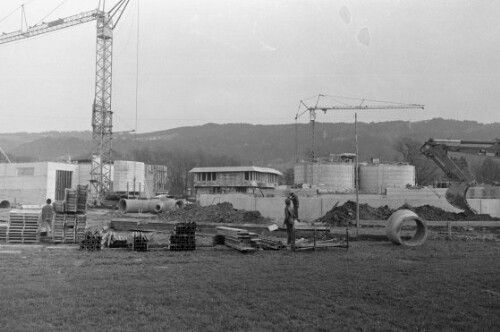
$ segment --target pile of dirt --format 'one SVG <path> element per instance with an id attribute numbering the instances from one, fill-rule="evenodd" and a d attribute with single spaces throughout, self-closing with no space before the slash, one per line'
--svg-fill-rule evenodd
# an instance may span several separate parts
<path id="1" fill-rule="evenodd" d="M 360 204 L 359 215 L 361 220 L 386 220 L 396 211 L 402 209 L 407 209 L 413 211 L 424 220 L 433 221 L 460 221 L 464 220 L 471 221 L 489 221 L 500 220 L 500 218 L 491 217 L 490 215 L 480 214 L 470 215 L 462 212 L 458 213 L 448 212 L 436 207 L 428 205 L 414 207 L 405 204 L 397 209 L 390 209 L 387 205 L 376 208 L 372 207 L 367 204 Z M 355 219 L 356 209 L 356 203 L 352 201 L 348 201 L 344 205 L 338 206 L 336 205 L 323 216 L 315 220 L 316 223 L 324 223 L 336 226 L 344 226 L 347 222 Z"/>
<path id="2" fill-rule="evenodd" d="M 347 222 L 355 219 L 356 209 L 356 203 L 351 201 L 347 201 L 344 205 L 338 206 L 336 205 L 329 211 L 323 216 L 319 218 L 314 221 L 316 223 L 325 223 L 330 225 L 339 226 L 345 226 Z M 376 220 L 387 219 L 394 211 L 389 208 L 388 206 L 384 206 L 377 208 L 372 207 L 367 204 L 360 204 L 360 220 Z"/>
<path id="3" fill-rule="evenodd" d="M 271 222 L 269 218 L 265 218 L 257 211 L 253 211 L 239 210 L 235 209 L 231 203 L 224 202 L 215 205 L 205 206 L 203 207 L 198 204 L 190 204 L 183 207 L 183 208 L 171 211 L 162 212 L 159 216 L 160 220 L 185 222 L 186 221 L 197 222 L 228 223 L 232 223 L 241 224 L 246 223 L 263 224 Z"/>

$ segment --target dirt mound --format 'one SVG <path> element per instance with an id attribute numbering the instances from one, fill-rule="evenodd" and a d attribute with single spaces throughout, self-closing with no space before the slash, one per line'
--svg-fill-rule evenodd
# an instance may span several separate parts
<path id="1" fill-rule="evenodd" d="M 458 213 L 448 212 L 436 207 L 428 205 L 413 207 L 409 205 L 403 205 L 397 209 L 390 209 L 387 205 L 376 208 L 372 207 L 367 204 L 359 204 L 360 209 L 359 210 L 360 220 L 386 220 L 396 211 L 402 209 L 408 209 L 413 211 L 423 219 L 431 221 L 459 221 L 463 220 L 474 221 L 487 221 L 500 220 L 500 218 L 497 218 L 482 214 L 470 215 L 463 213 Z M 344 205 L 338 206 L 336 205 L 323 216 L 314 221 L 318 223 L 324 223 L 337 226 L 343 226 L 349 221 L 355 219 L 356 209 L 356 203 L 348 200 Z"/>
<path id="2" fill-rule="evenodd" d="M 180 209 L 164 212 L 158 215 L 160 219 L 168 221 L 188 221 L 201 222 L 224 223 L 235 223 L 239 224 L 246 223 L 264 224 L 270 222 L 269 218 L 265 218 L 257 211 L 253 211 L 239 210 L 235 209 L 231 203 L 224 202 L 215 205 L 205 206 L 203 207 L 198 204 L 190 204 Z"/>

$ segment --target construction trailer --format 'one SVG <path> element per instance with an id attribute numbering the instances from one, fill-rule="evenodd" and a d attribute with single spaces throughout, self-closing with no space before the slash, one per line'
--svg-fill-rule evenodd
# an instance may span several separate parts
<path id="1" fill-rule="evenodd" d="M 31 162 L 29 163 L 4 163 L 0 164 L 0 199 L 9 201 L 12 205 L 16 204 L 31 205 L 43 205 L 48 197 L 54 200 L 64 200 L 65 188 L 74 189 L 79 182 L 78 175 L 78 164 L 53 162 Z"/>

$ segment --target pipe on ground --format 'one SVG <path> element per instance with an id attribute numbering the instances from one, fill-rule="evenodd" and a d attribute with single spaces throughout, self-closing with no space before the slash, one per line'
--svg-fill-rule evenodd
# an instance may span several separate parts
<path id="1" fill-rule="evenodd" d="M 121 199 L 118 204 L 119 211 L 123 213 L 136 213 L 140 212 L 145 213 L 151 213 L 155 212 L 155 206 L 160 200 L 137 200 L 125 199 Z"/>
<path id="2" fill-rule="evenodd" d="M 157 213 L 174 210 L 180 208 L 184 207 L 184 202 L 183 200 L 169 199 L 163 199 L 156 203 L 154 208 L 154 212 Z"/>
<path id="3" fill-rule="evenodd" d="M 0 208 L 2 208 L 7 209 L 11 207 L 10 201 L 6 200 L 2 200 L 0 203 Z"/>
<path id="4" fill-rule="evenodd" d="M 402 209 L 404 210 L 399 210 L 393 213 L 388 220 L 388 223 L 386 227 L 386 234 L 388 238 L 392 243 L 407 246 L 418 246 L 424 243 L 427 237 L 427 228 L 425 223 L 417 214 L 410 210 Z M 401 239 L 401 232 L 402 228 L 405 223 L 412 223 L 413 221 L 416 225 L 416 230 L 414 235 L 409 239 Z"/>

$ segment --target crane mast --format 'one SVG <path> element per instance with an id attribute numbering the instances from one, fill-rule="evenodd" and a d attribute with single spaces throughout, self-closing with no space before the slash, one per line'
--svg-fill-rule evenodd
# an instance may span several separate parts
<path id="1" fill-rule="evenodd" d="M 105 1 L 99 4 L 100 8 L 46 23 L 44 22 L 28 27 L 24 32 L 23 29 L 0 35 L 0 44 L 12 42 L 28 38 L 96 20 L 96 68 L 95 95 L 92 110 L 92 162 L 90 174 L 91 192 L 91 198 L 96 201 L 100 201 L 110 190 L 111 185 L 112 141 L 112 110 L 111 105 L 113 32 L 130 0 L 120 0 L 109 10 L 105 11 Z"/>

